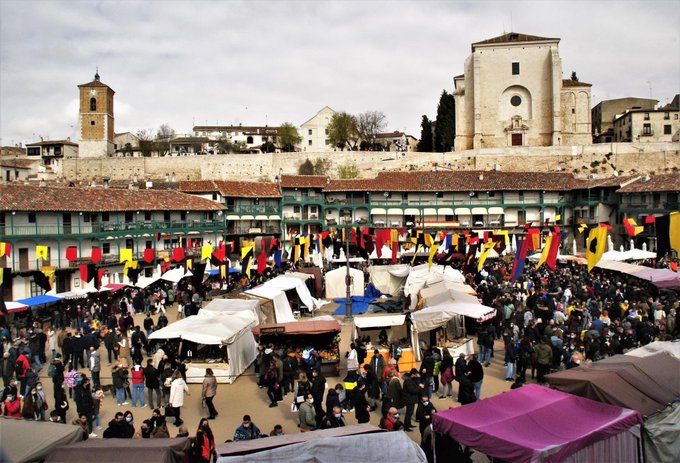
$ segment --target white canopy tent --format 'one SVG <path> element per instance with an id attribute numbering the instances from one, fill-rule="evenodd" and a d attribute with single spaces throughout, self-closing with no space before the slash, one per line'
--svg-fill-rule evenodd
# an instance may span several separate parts
<path id="1" fill-rule="evenodd" d="M 371 266 L 368 267 L 368 271 L 370 276 L 370 282 L 380 291 L 385 294 L 396 295 L 402 290 L 409 272 L 409 266 L 406 264 L 399 264 L 397 265 Z"/>
<path id="2" fill-rule="evenodd" d="M 155 283 L 160 280 L 160 277 L 156 276 L 151 276 L 153 277 L 139 277 L 137 282 L 134 286 L 142 289 L 147 287 Z"/>
<path id="3" fill-rule="evenodd" d="M 257 317 L 253 312 L 246 310 L 231 312 L 225 311 L 221 312 L 200 310 L 198 315 L 188 317 L 177 321 L 149 335 L 149 340 L 164 339 L 181 339 L 204 345 L 213 345 L 226 346 L 227 350 L 228 363 L 225 368 L 221 369 L 217 366 L 225 364 L 215 364 L 214 372 L 218 382 L 232 383 L 255 359 L 257 355 L 257 344 L 251 331 L 259 322 Z M 205 366 L 196 367 L 189 364 L 187 372 L 188 382 L 202 382 L 205 370 Z"/>
<path id="4" fill-rule="evenodd" d="M 325 298 L 330 299 L 342 298 L 346 297 L 346 287 L 345 280 L 347 272 L 346 268 L 341 267 L 326 273 L 325 278 Z M 360 270 L 349 267 L 350 275 L 352 279 L 351 292 L 351 296 L 364 296 L 364 273 Z"/>
<path id="5" fill-rule="evenodd" d="M 465 279 L 463 275 L 459 270 L 453 269 L 447 266 L 433 265 L 428 270 L 428 264 L 423 264 L 411 268 L 410 272 L 407 278 L 404 290 L 404 295 L 408 296 L 412 294 L 416 294 L 424 287 L 442 281 L 449 281 L 453 282 L 464 283 Z"/>
<path id="6" fill-rule="evenodd" d="M 178 283 L 182 278 L 186 277 L 193 276 L 192 272 L 188 270 L 185 272 L 183 267 L 177 267 L 177 268 L 169 270 L 160 277 L 162 280 L 169 281 L 173 283 Z"/>
<path id="7" fill-rule="evenodd" d="M 315 310 L 321 307 L 322 303 L 318 299 L 313 298 L 304 282 L 300 278 L 285 276 L 280 276 L 268 281 L 261 285 L 244 292 L 251 295 L 271 300 L 274 306 L 276 318 L 276 323 L 283 323 L 295 321 L 287 296 L 285 295 L 285 291 L 295 289 L 302 304 L 310 310 Z"/>
<path id="8" fill-rule="evenodd" d="M 263 323 L 266 319 L 266 317 L 262 311 L 260 301 L 253 299 L 214 299 L 200 310 L 203 311 L 220 313 L 227 312 L 239 312 L 244 311 L 253 313 L 258 318 L 258 323 Z"/>
<path id="9" fill-rule="evenodd" d="M 445 325 L 453 318 L 460 315 L 469 317 L 481 321 L 490 319 L 495 315 L 496 309 L 478 303 L 468 302 L 454 302 L 447 304 L 442 304 L 417 311 L 411 314 L 415 327 L 418 332 L 430 331 Z"/>

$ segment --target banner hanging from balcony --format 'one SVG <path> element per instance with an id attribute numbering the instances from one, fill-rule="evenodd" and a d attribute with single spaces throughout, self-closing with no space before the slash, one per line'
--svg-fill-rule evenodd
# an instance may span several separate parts
<path id="1" fill-rule="evenodd" d="M 657 249 L 657 259 L 663 258 L 665 255 L 673 250 L 680 254 L 680 212 L 674 212 L 660 217 L 656 217 Z"/>
<path id="2" fill-rule="evenodd" d="M 490 240 L 486 243 L 485 243 L 483 247 L 480 255 L 478 260 L 477 269 L 478 273 L 482 269 L 485 262 L 489 254 L 493 249 L 496 243 L 492 240 Z"/>
<path id="3" fill-rule="evenodd" d="M 589 273 L 594 268 L 601 258 L 604 252 L 607 241 L 607 228 L 600 226 L 590 230 L 589 236 L 589 240 L 586 251 L 586 256 L 588 264 L 588 269 Z"/>
<path id="4" fill-rule="evenodd" d="M 175 262 L 181 262 L 184 260 L 185 256 L 184 248 L 180 247 L 175 247 L 177 248 L 173 248 L 172 259 Z"/>
<path id="5" fill-rule="evenodd" d="M 35 247 L 36 260 L 39 259 L 47 260 L 48 258 L 48 246 L 38 245 Z"/>
<path id="6" fill-rule="evenodd" d="M 210 258 L 212 254 L 214 248 L 210 245 L 203 245 L 201 248 L 201 259 L 202 261 Z"/>
<path id="7" fill-rule="evenodd" d="M 121 248 L 119 254 L 120 258 L 119 262 L 124 262 L 133 260 L 132 259 L 132 249 L 123 248 L 122 250 Z"/>
<path id="8" fill-rule="evenodd" d="M 76 246 L 70 246 L 66 248 L 65 253 L 65 257 L 68 262 L 72 262 L 76 260 L 78 257 L 78 251 Z"/>
<path id="9" fill-rule="evenodd" d="M 99 247 L 92 247 L 91 252 L 91 258 L 92 262 L 96 264 L 100 262 L 101 260 L 102 255 L 101 248 Z"/>
<path id="10" fill-rule="evenodd" d="M 32 274 L 35 284 L 42 288 L 47 292 L 51 290 L 50 279 L 41 271 L 33 271 Z"/>
<path id="11" fill-rule="evenodd" d="M 11 249 L 11 244 L 7 242 L 0 242 L 0 256 L 5 256 L 10 257 Z"/>
<path id="12" fill-rule="evenodd" d="M 143 260 L 147 263 L 152 263 L 155 258 L 155 250 L 152 248 L 148 248 L 144 250 L 143 256 Z"/>
<path id="13" fill-rule="evenodd" d="M 128 260 L 125 264 L 123 272 L 124 276 L 127 276 L 128 274 L 129 269 L 137 269 L 138 267 L 138 261 Z"/>
<path id="14" fill-rule="evenodd" d="M 251 266 L 254 254 L 254 243 L 247 241 L 243 241 L 244 245 L 241 250 L 242 266 L 242 275 L 247 275 L 250 279 L 250 274 Z"/>

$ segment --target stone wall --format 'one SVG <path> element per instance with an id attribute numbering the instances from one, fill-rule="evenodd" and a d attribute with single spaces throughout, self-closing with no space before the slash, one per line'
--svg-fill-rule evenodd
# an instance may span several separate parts
<path id="1" fill-rule="evenodd" d="M 207 179 L 262 181 L 271 181 L 279 174 L 297 174 L 299 166 L 307 159 L 313 162 L 320 158 L 328 159 L 332 165 L 327 175 L 337 178 L 337 166 L 356 164 L 361 178 L 371 178 L 381 171 L 431 170 L 435 168 L 450 170 L 489 170 L 497 168 L 503 171 L 554 171 L 559 170 L 574 173 L 582 177 L 594 174 L 600 177 L 609 177 L 616 171 L 623 175 L 641 173 L 666 173 L 680 170 L 680 145 L 676 143 L 612 143 L 581 146 L 491 148 L 453 153 L 336 152 L 328 153 L 310 153 L 244 154 L 169 157 L 135 158 L 64 159 L 61 175 L 63 180 L 79 180 L 85 182 L 106 177 L 116 180 L 175 177 L 177 181 Z"/>

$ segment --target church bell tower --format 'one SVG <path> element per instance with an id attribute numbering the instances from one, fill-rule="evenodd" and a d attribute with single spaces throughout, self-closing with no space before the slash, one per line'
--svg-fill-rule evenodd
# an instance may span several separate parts
<path id="1" fill-rule="evenodd" d="M 98 70 L 93 81 L 85 84 L 78 85 L 80 97 L 79 106 L 80 140 L 78 158 L 90 158 L 109 157 L 114 155 L 114 111 L 113 107 L 114 91 L 107 85 L 101 82 Z"/>

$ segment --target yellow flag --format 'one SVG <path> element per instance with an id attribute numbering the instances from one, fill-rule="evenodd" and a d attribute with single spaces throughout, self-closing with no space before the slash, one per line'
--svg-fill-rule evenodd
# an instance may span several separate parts
<path id="1" fill-rule="evenodd" d="M 187 269 L 190 270 L 193 268 L 193 260 L 191 259 L 187 259 L 186 262 Z"/>
<path id="2" fill-rule="evenodd" d="M 495 243 L 495 242 L 491 240 L 486 243 L 485 243 L 479 258 L 478 260 L 477 271 L 481 271 L 483 267 L 483 265 L 489 254 L 494 247 Z"/>
<path id="3" fill-rule="evenodd" d="M 120 262 L 132 261 L 132 249 L 128 249 L 124 248 L 120 250 Z"/>
<path id="4" fill-rule="evenodd" d="M 589 228 L 587 224 L 581 224 L 578 226 L 578 230 L 581 235 L 585 230 Z"/>
<path id="5" fill-rule="evenodd" d="M 48 258 L 48 246 L 38 245 L 36 247 L 36 259 L 42 258 L 43 260 L 47 260 Z"/>
<path id="6" fill-rule="evenodd" d="M 138 261 L 128 260 L 125 263 L 123 273 L 126 277 L 128 273 L 128 269 L 133 268 L 131 269 L 136 269 L 138 265 Z"/>
<path id="7" fill-rule="evenodd" d="M 220 277 L 224 279 L 227 275 L 227 266 L 225 265 L 221 265 L 219 266 L 220 272 Z"/>
<path id="8" fill-rule="evenodd" d="M 586 252 L 586 256 L 588 264 L 588 270 L 589 272 L 596 266 L 605 250 L 607 239 L 607 228 L 603 227 L 597 227 L 590 230 L 589 236 L 589 240 Z"/>
<path id="9" fill-rule="evenodd" d="M 537 269 L 541 267 L 546 261 L 548 256 L 551 245 L 552 238 L 552 234 L 551 234 L 547 236 L 541 255 L 536 267 Z"/>
<path id="10" fill-rule="evenodd" d="M 561 216 L 562 215 L 558 214 L 556 215 L 555 216 L 555 222 L 557 222 L 561 220 Z"/>
<path id="11" fill-rule="evenodd" d="M 680 255 L 680 212 L 670 212 L 669 239 L 671 248 L 675 250 Z"/>
<path id="12" fill-rule="evenodd" d="M 54 287 L 55 274 L 57 267 L 55 266 L 43 266 L 39 268 L 41 269 L 40 270 L 44 275 L 48 277 L 50 284 L 50 286 Z"/>
<path id="13" fill-rule="evenodd" d="M 201 260 L 210 259 L 211 256 L 213 251 L 213 247 L 210 245 L 203 245 L 201 248 Z"/>
<path id="14" fill-rule="evenodd" d="M 435 243 L 431 243 L 428 261 L 428 270 L 431 268 L 434 256 L 435 256 L 439 247 L 439 245 Z"/>

